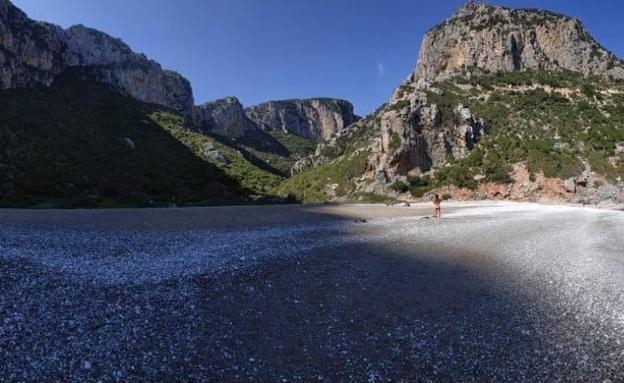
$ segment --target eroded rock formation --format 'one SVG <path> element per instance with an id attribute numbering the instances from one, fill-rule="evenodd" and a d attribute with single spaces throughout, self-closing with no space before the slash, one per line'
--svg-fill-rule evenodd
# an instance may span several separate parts
<path id="1" fill-rule="evenodd" d="M 7 89 L 41 85 L 49 86 L 58 75 L 70 69 L 76 70 L 88 79 L 104 83 L 140 101 L 162 105 L 186 114 L 191 114 L 193 102 L 192 90 L 189 82 L 176 72 L 163 70 L 160 65 L 141 54 L 133 52 L 125 43 L 102 32 L 79 25 L 64 30 L 59 26 L 31 20 L 23 12 L 6 0 L 0 0 L 0 88 Z"/>
<path id="2" fill-rule="evenodd" d="M 369 164 L 374 174 L 368 174 L 368 179 L 376 179 L 375 174 L 386 174 L 386 185 L 406 176 L 425 173 L 452 160 L 465 157 L 489 131 L 484 120 L 459 102 L 445 107 L 444 114 L 430 95 L 441 91 L 436 88 L 437 83 L 457 76 L 465 79 L 489 73 L 532 71 L 552 72 L 566 70 L 603 78 L 624 79 L 624 64 L 594 40 L 578 19 L 534 9 L 510 9 L 469 2 L 441 24 L 428 31 L 424 37 L 416 67 L 395 91 L 389 101 L 372 115 L 348 128 L 349 132 L 374 128 L 374 138 L 368 141 L 370 152 Z M 332 158 L 318 157 L 301 162 L 297 172 L 309 164 L 317 165 Z M 379 182 L 375 180 L 375 192 L 379 189 Z"/>
<path id="3" fill-rule="evenodd" d="M 246 117 L 244 108 L 237 98 L 233 97 L 229 97 L 200 105 L 194 108 L 193 117 L 195 124 L 201 131 L 208 132 L 222 136 L 232 138 L 239 138 L 243 137 L 252 130 L 257 128 L 255 124 Z"/>
<path id="4" fill-rule="evenodd" d="M 265 132 L 275 132 L 279 131 L 292 134 L 311 139 L 324 141 L 328 140 L 351 124 L 359 119 L 353 112 L 353 105 L 343 100 L 329 99 L 316 99 L 271 101 L 244 109 L 240 102 L 235 97 L 229 97 L 200 105 L 194 108 L 194 117 L 195 125 L 202 130 L 230 138 L 240 138 L 244 136 L 253 136 L 253 130 L 261 130 Z"/>
<path id="5" fill-rule="evenodd" d="M 426 34 L 422 43 L 417 66 L 409 78 L 414 82 L 423 81 L 429 82 L 445 79 L 464 71 L 477 68 L 487 72 L 506 72 L 526 70 L 542 70 L 551 71 L 563 69 L 581 73 L 585 75 L 610 76 L 617 78 L 624 78 L 624 65 L 613 54 L 602 47 L 584 28 L 580 20 L 542 10 L 530 9 L 513 9 L 489 6 L 484 4 L 468 3 L 443 23 L 435 27 Z"/>
<path id="6" fill-rule="evenodd" d="M 266 131 L 281 131 L 291 133 L 303 137 L 315 139 L 328 140 L 338 132 L 360 119 L 353 112 L 353 105 L 344 100 L 330 99 L 321 99 L 289 100 L 267 102 L 246 109 L 247 116 L 256 123 L 258 127 Z"/>

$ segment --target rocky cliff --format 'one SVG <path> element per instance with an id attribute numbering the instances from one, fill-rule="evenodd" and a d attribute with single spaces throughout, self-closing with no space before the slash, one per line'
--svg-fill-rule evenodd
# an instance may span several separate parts
<path id="1" fill-rule="evenodd" d="M 65 68 L 63 52 L 67 49 L 64 43 L 63 29 L 49 24 L 32 21 L 20 10 L 14 6 L 7 0 L 0 0 L 0 88 L 5 89 L 20 87 L 28 87 L 40 84 L 49 85 L 57 74 Z"/>
<path id="2" fill-rule="evenodd" d="M 563 69 L 581 73 L 585 75 L 610 76 L 617 78 L 624 78 L 624 64 L 592 38 L 584 28 L 580 20 L 542 10 L 532 9 L 512 9 L 469 2 L 443 23 L 435 27 L 427 33 L 422 43 L 417 66 L 407 81 L 415 82 L 443 80 L 460 73 L 478 69 L 488 72 L 507 72 L 527 70 L 540 70 L 553 71 Z"/>
<path id="3" fill-rule="evenodd" d="M 379 117 L 380 139 L 377 144 L 373 147 L 371 160 L 377 170 L 385 172 L 390 179 L 400 176 L 421 174 L 445 163 L 451 159 L 464 157 L 475 147 L 487 132 L 488 128 L 486 123 L 480 118 L 474 115 L 470 109 L 460 104 L 443 116 L 438 104 L 429 102 L 426 93 L 419 91 L 407 94 L 398 93 L 391 100 L 390 106 L 382 111 Z"/>
<path id="4" fill-rule="evenodd" d="M 253 135 L 255 129 L 267 132 L 281 132 L 293 134 L 300 137 L 316 140 L 326 141 L 359 119 L 353 112 L 353 106 L 348 101 L 325 98 L 319 99 L 287 100 L 271 101 L 244 109 L 240 102 L 235 97 L 229 97 L 200 105 L 194 108 L 193 118 L 196 126 L 204 131 L 231 138 L 240 138 L 246 135 Z"/>
<path id="5" fill-rule="evenodd" d="M 346 101 L 334 99 L 321 98 L 317 99 L 271 101 L 248 108 L 245 111 L 248 118 L 256 123 L 258 127 L 266 131 L 281 131 L 291 133 L 303 137 L 315 139 L 327 140 L 359 119 L 353 112 L 353 105 Z"/>
<path id="6" fill-rule="evenodd" d="M 395 195 L 409 190 L 415 195 L 448 184 L 477 190 L 488 183 L 514 183 L 513 169 L 526 169 L 530 180 L 550 180 L 580 177 L 588 184 L 582 174 L 591 173 L 596 185 L 621 182 L 624 177 L 624 159 L 614 149 L 624 141 L 624 116 L 621 112 L 624 102 L 624 64 L 592 38 L 578 19 L 534 9 L 511 9 L 469 2 L 441 24 L 427 32 L 422 43 L 418 62 L 415 68 L 395 91 L 389 101 L 372 114 L 348 127 L 325 145 L 321 145 L 314 156 L 299 161 L 293 169 L 300 173 L 282 190 L 296 193 L 312 184 L 318 190 L 306 190 L 302 195 L 313 195 L 320 199 L 370 192 Z M 333 186 L 325 188 L 315 178 L 319 175 L 338 174 Z M 537 186 L 521 198 L 533 198 L 543 190 Z"/>
<path id="7" fill-rule="evenodd" d="M 141 54 L 133 52 L 125 43 L 102 32 L 79 25 L 66 30 L 54 25 L 30 20 L 23 12 L 6 0 L 0 0 L 0 87 L 4 89 L 28 87 L 39 85 L 49 86 L 56 76 L 68 70 L 76 70 L 88 79 L 104 83 L 140 101 L 162 105 L 190 115 L 193 103 L 192 89 L 188 81 L 176 72 L 163 70 L 160 65 Z"/>
<path id="8" fill-rule="evenodd" d="M 624 65 L 612 54 L 599 45 L 583 27 L 579 20 L 541 10 L 529 9 L 511 9 L 474 3 L 469 3 L 462 7 L 449 19 L 427 32 L 422 43 L 417 66 L 407 79 L 393 94 L 386 107 L 381 110 L 378 115 L 380 138 L 377 145 L 373 147 L 371 161 L 377 170 L 386 172 L 391 180 L 395 176 L 421 174 L 452 159 L 465 157 L 488 131 L 487 124 L 462 104 L 455 105 L 443 115 L 438 104 L 430 101 L 428 96 L 437 91 L 433 84 L 457 76 L 467 78 L 484 73 L 519 72 L 530 70 L 553 72 L 564 70 L 574 71 L 587 76 L 609 76 L 613 78 L 624 78 Z"/>
<path id="9" fill-rule="evenodd" d="M 127 95 L 140 101 L 165 106 L 187 115 L 192 115 L 197 127 L 213 133 L 239 139 L 249 130 L 283 131 L 307 138 L 326 140 L 359 119 L 353 112 L 353 106 L 346 101 L 330 99 L 272 101 L 243 110 L 237 99 L 230 98 L 209 103 L 194 108 L 191 84 L 178 73 L 162 69 L 160 65 L 142 54 L 134 52 L 127 44 L 102 32 L 80 25 L 73 26 L 65 30 L 52 24 L 34 21 L 7 0 L 0 0 L 0 89 L 31 87 L 39 85 L 49 86 L 59 74 L 70 70 L 86 79 L 106 84 Z"/>
<path id="10" fill-rule="evenodd" d="M 536 9 L 511 9 L 468 2 L 449 19 L 427 32 L 422 43 L 417 66 L 404 83 L 396 90 L 386 106 L 380 113 L 380 145 L 374 148 L 372 160 L 378 170 L 387 172 L 390 177 L 397 175 L 419 174 L 441 165 L 452 159 L 464 158 L 488 130 L 486 123 L 459 102 L 443 115 L 440 111 L 440 105 L 430 101 L 428 96 L 437 91 L 433 84 L 455 77 L 470 78 L 485 73 L 497 73 L 530 71 L 555 72 L 566 70 L 579 73 L 585 76 L 599 76 L 618 79 L 624 78 L 624 64 L 596 42 L 577 19 Z"/>
<path id="11" fill-rule="evenodd" d="M 247 118 L 244 108 L 237 98 L 233 97 L 229 97 L 200 105 L 195 107 L 193 113 L 193 119 L 197 127 L 202 131 L 211 133 L 230 138 L 240 138 L 258 128 L 253 122 Z"/>
<path id="12" fill-rule="evenodd" d="M 65 62 L 68 67 L 78 68 L 89 78 L 112 86 L 123 93 L 141 101 L 165 106 L 189 114 L 193 104 L 192 88 L 189 81 L 176 72 L 162 69 L 159 64 L 143 55 L 132 51 L 125 43 L 102 32 L 80 25 L 68 28 L 64 33 L 67 49 L 65 53 Z"/>

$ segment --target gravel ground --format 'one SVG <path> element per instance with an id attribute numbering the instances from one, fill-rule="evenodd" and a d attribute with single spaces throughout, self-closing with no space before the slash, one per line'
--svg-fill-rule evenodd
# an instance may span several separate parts
<path id="1" fill-rule="evenodd" d="M 439 222 L 423 216 L 429 207 L 397 208 L 373 206 L 243 207 L 203 209 L 75 211 L 0 211 L 0 381 L 388 381 L 552 381 L 624 382 L 624 213 L 571 207 L 505 203 L 474 204 L 446 204 L 445 218 Z"/>

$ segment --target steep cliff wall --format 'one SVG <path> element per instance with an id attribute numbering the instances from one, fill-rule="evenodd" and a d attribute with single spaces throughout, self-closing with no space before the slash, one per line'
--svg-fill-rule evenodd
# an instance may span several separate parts
<path id="1" fill-rule="evenodd" d="M 459 102 L 442 116 L 439 105 L 429 100 L 428 94 L 436 92 L 435 83 L 455 77 L 469 79 L 482 74 L 531 71 L 553 73 L 566 70 L 589 76 L 614 79 L 624 79 L 624 64 L 596 42 L 577 19 L 536 9 L 511 9 L 474 3 L 469 3 L 462 7 L 444 22 L 427 32 L 424 38 L 416 67 L 403 84 L 396 89 L 386 106 L 379 111 L 377 120 L 380 139 L 373 143 L 371 162 L 378 170 L 386 172 L 390 177 L 397 175 L 419 174 L 442 165 L 451 159 L 457 159 L 466 156 L 488 131 L 487 123 Z"/>
<path id="2" fill-rule="evenodd" d="M 257 105 L 246 109 L 247 116 L 265 131 L 282 131 L 308 138 L 327 140 L 359 119 L 353 112 L 353 106 L 348 101 L 332 99 L 307 99 L 305 100 L 294 100 L 272 101 Z"/>
<path id="3" fill-rule="evenodd" d="M 0 89 L 7 89 L 21 87 L 28 87 L 40 84 L 49 85 L 57 74 L 65 68 L 64 54 L 66 47 L 64 40 L 64 31 L 60 28 L 50 24 L 32 21 L 20 10 L 14 6 L 7 0 L 0 0 Z"/>
<path id="4" fill-rule="evenodd" d="M 240 138 L 257 128 L 254 123 L 247 118 L 244 108 L 237 98 L 233 97 L 229 97 L 200 105 L 194 108 L 193 117 L 195 124 L 201 131 L 208 132 L 222 136 L 232 138 Z"/>
<path id="5" fill-rule="evenodd" d="M 521 163 L 535 173 L 542 172 L 550 177 L 563 179 L 596 169 L 595 177 L 609 177 L 615 183 L 622 171 L 621 156 L 614 152 L 615 145 L 624 140 L 620 116 L 621 95 L 624 84 L 624 63 L 596 42 L 577 19 L 537 9 L 512 9 L 468 2 L 444 22 L 425 33 L 417 65 L 386 103 L 371 115 L 355 123 L 320 148 L 314 156 L 299 161 L 294 168 L 298 172 L 310 168 L 340 166 L 354 158 L 353 153 L 368 153 L 365 171 L 349 180 L 357 192 L 394 193 L 393 184 L 404 185 L 416 179 L 412 187 L 419 191 L 447 182 L 475 188 L 480 182 L 510 182 L 513 165 Z M 425 187 L 417 181 L 423 176 L 431 182 Z M 316 170 L 312 168 L 302 179 L 313 178 Z M 313 183 L 307 181 L 293 184 L 305 185 Z M 595 141 L 594 147 L 586 144 Z"/>
<path id="6" fill-rule="evenodd" d="M 464 71 L 479 69 L 488 72 L 506 72 L 526 70 L 546 70 L 551 71 L 563 69 L 581 73 L 585 75 L 610 76 L 617 78 L 624 78 L 624 66 L 621 61 L 595 41 L 591 35 L 585 30 L 580 20 L 546 11 L 533 9 L 513 9 L 470 3 L 462 7 L 451 17 L 428 32 L 422 43 L 417 66 L 409 78 L 413 81 L 425 81 L 429 82 L 448 78 Z"/>
<path id="7" fill-rule="evenodd" d="M 125 43 L 102 32 L 79 25 L 66 30 L 54 25 L 30 20 L 26 15 L 7 0 L 0 0 L 0 88 L 5 89 L 28 87 L 39 85 L 49 86 L 57 75 L 69 69 L 76 70 L 89 79 L 106 84 L 138 100 L 168 107 L 185 114 L 191 114 L 193 102 L 192 90 L 189 82 L 179 74 L 162 69 L 159 64 L 131 50 Z"/>

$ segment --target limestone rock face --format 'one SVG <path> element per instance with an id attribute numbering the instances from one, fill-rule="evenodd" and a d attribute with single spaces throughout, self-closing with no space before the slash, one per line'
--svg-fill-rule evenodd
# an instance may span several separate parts
<path id="1" fill-rule="evenodd" d="M 231 138 L 256 137 L 258 132 L 273 132 L 280 131 L 312 139 L 326 141 L 358 119 L 353 113 L 353 106 L 346 101 L 330 99 L 287 100 L 271 101 L 244 109 L 239 100 L 234 97 L 229 97 L 210 102 L 194 107 L 193 118 L 196 127 L 203 131 Z"/>
<path id="2" fill-rule="evenodd" d="M 79 25 L 65 30 L 55 25 L 33 21 L 7 0 L 0 0 L 0 88 L 5 89 L 42 85 L 47 86 L 60 74 L 70 69 L 78 71 L 88 79 L 104 83 L 140 101 L 162 105 L 186 114 L 191 114 L 193 102 L 192 90 L 189 82 L 180 75 L 174 72 L 163 70 L 160 65 L 141 54 L 133 52 L 125 43 L 102 32 Z"/>
<path id="3" fill-rule="evenodd" d="M 249 132 L 257 128 L 253 122 L 247 118 L 244 108 L 237 98 L 233 97 L 228 97 L 222 99 L 200 105 L 195 107 L 193 113 L 193 118 L 197 127 L 204 132 L 208 132 L 222 136 L 232 138 L 240 138 L 244 136 Z"/>
<path id="4" fill-rule="evenodd" d="M 173 71 L 163 70 L 159 64 L 141 54 L 133 52 L 125 43 L 102 32 L 79 25 L 68 28 L 65 32 L 65 40 L 68 48 L 65 54 L 65 59 L 68 66 L 77 67 L 90 79 L 105 83 L 132 97 L 144 102 L 166 106 L 185 113 L 190 113 L 193 103 L 191 84 L 184 77 Z"/>
<path id="5" fill-rule="evenodd" d="M 621 61 L 595 41 L 584 28 L 579 20 L 545 11 L 532 9 L 511 9 L 500 7 L 494 7 L 483 4 L 469 3 L 462 7 L 451 17 L 427 33 L 422 43 L 417 67 L 409 77 L 412 81 L 431 82 L 448 78 L 465 70 L 480 69 L 487 72 L 508 72 L 526 70 L 546 70 L 551 71 L 563 69 L 581 73 L 585 75 L 610 76 L 617 78 L 624 78 L 624 66 Z"/>
<path id="6" fill-rule="evenodd" d="M 104 83 L 131 97 L 144 102 L 161 105 L 193 117 L 198 128 L 224 136 L 238 138 L 250 130 L 283 131 L 309 138 L 326 140 L 358 119 L 353 113 L 353 106 L 347 101 L 328 99 L 273 101 L 244 110 L 236 98 L 229 98 L 193 107 L 194 100 L 190 83 L 178 73 L 162 69 L 160 65 L 142 54 L 134 52 L 127 44 L 100 31 L 80 25 L 73 26 L 65 30 L 58 26 L 34 21 L 7 0 L 0 0 L 0 89 L 40 86 L 49 86 L 58 75 L 70 70 L 89 80 Z"/>
<path id="7" fill-rule="evenodd" d="M 445 106 L 444 114 L 431 96 L 443 91 L 436 88 L 437 83 L 455 77 L 469 78 L 474 75 L 531 70 L 553 72 L 567 69 L 588 76 L 597 76 L 624 79 L 624 63 L 596 42 L 577 19 L 535 9 L 512 9 L 469 3 L 462 7 L 446 21 L 427 32 L 423 40 L 417 65 L 384 106 L 361 122 L 356 123 L 347 130 L 359 130 L 372 125 L 374 134 L 367 144 L 370 151 L 369 165 L 376 173 L 368 175 L 379 186 L 374 174 L 386 174 L 388 184 L 409 175 L 418 175 L 443 166 L 451 160 L 466 157 L 490 130 L 480 117 L 460 103 Z M 317 164 L 330 159 L 317 158 L 301 163 L 304 168 L 308 163 Z"/>
<path id="8" fill-rule="evenodd" d="M 7 0 L 0 0 L 0 89 L 7 89 L 21 87 L 28 87 L 41 84 L 48 85 L 52 82 L 55 76 L 65 68 L 63 53 L 65 49 L 62 29 L 50 24 L 32 21 L 20 10 L 14 6 Z"/>
<path id="9" fill-rule="evenodd" d="M 547 71 L 569 70 L 589 76 L 610 76 L 614 78 L 624 78 L 624 64 L 596 42 L 577 19 L 533 9 L 510 9 L 469 2 L 443 23 L 428 31 L 422 43 L 417 66 L 402 85 L 397 89 L 383 111 L 380 129 L 382 146 L 377 150 L 376 167 L 386 169 L 389 174 L 401 175 L 425 172 L 431 168 L 441 166 L 451 158 L 461 158 L 467 155 L 487 132 L 484 122 L 461 104 L 456 106 L 454 118 L 443 122 L 440 117 L 438 106 L 427 100 L 427 91 L 435 91 L 435 83 L 456 76 L 469 76 L 475 71 L 489 73 L 532 70 Z"/>
<path id="10" fill-rule="evenodd" d="M 460 104 L 454 111 L 455 117 L 451 123 L 443 121 L 437 104 L 428 102 L 426 93 L 418 91 L 408 96 L 407 100 L 396 95 L 391 101 L 392 106 L 383 110 L 380 119 L 380 127 L 381 139 L 373 151 L 376 155 L 373 160 L 376 168 L 385 171 L 391 179 L 397 176 L 415 175 L 427 172 L 432 168 L 443 165 L 452 158 L 461 158 L 467 155 L 480 141 L 487 132 L 487 127 L 483 120 L 477 117 L 467 108 Z M 398 108 L 402 101 L 405 106 Z"/>
<path id="11" fill-rule="evenodd" d="M 134 53 L 125 43 L 102 32 L 80 25 L 76 25 L 65 30 L 65 41 L 67 45 L 67 50 L 65 54 L 66 63 L 70 66 L 90 66 L 109 65 L 129 61 L 134 55 L 145 60 L 144 56 Z"/>
<path id="12" fill-rule="evenodd" d="M 353 112 L 353 107 L 348 101 L 332 99 L 307 99 L 305 100 L 294 100 L 272 101 L 257 105 L 246 109 L 246 113 L 249 119 L 256 123 L 258 127 L 266 131 L 280 131 L 291 133 L 302 137 L 325 140 L 329 139 L 334 135 L 359 119 Z"/>

